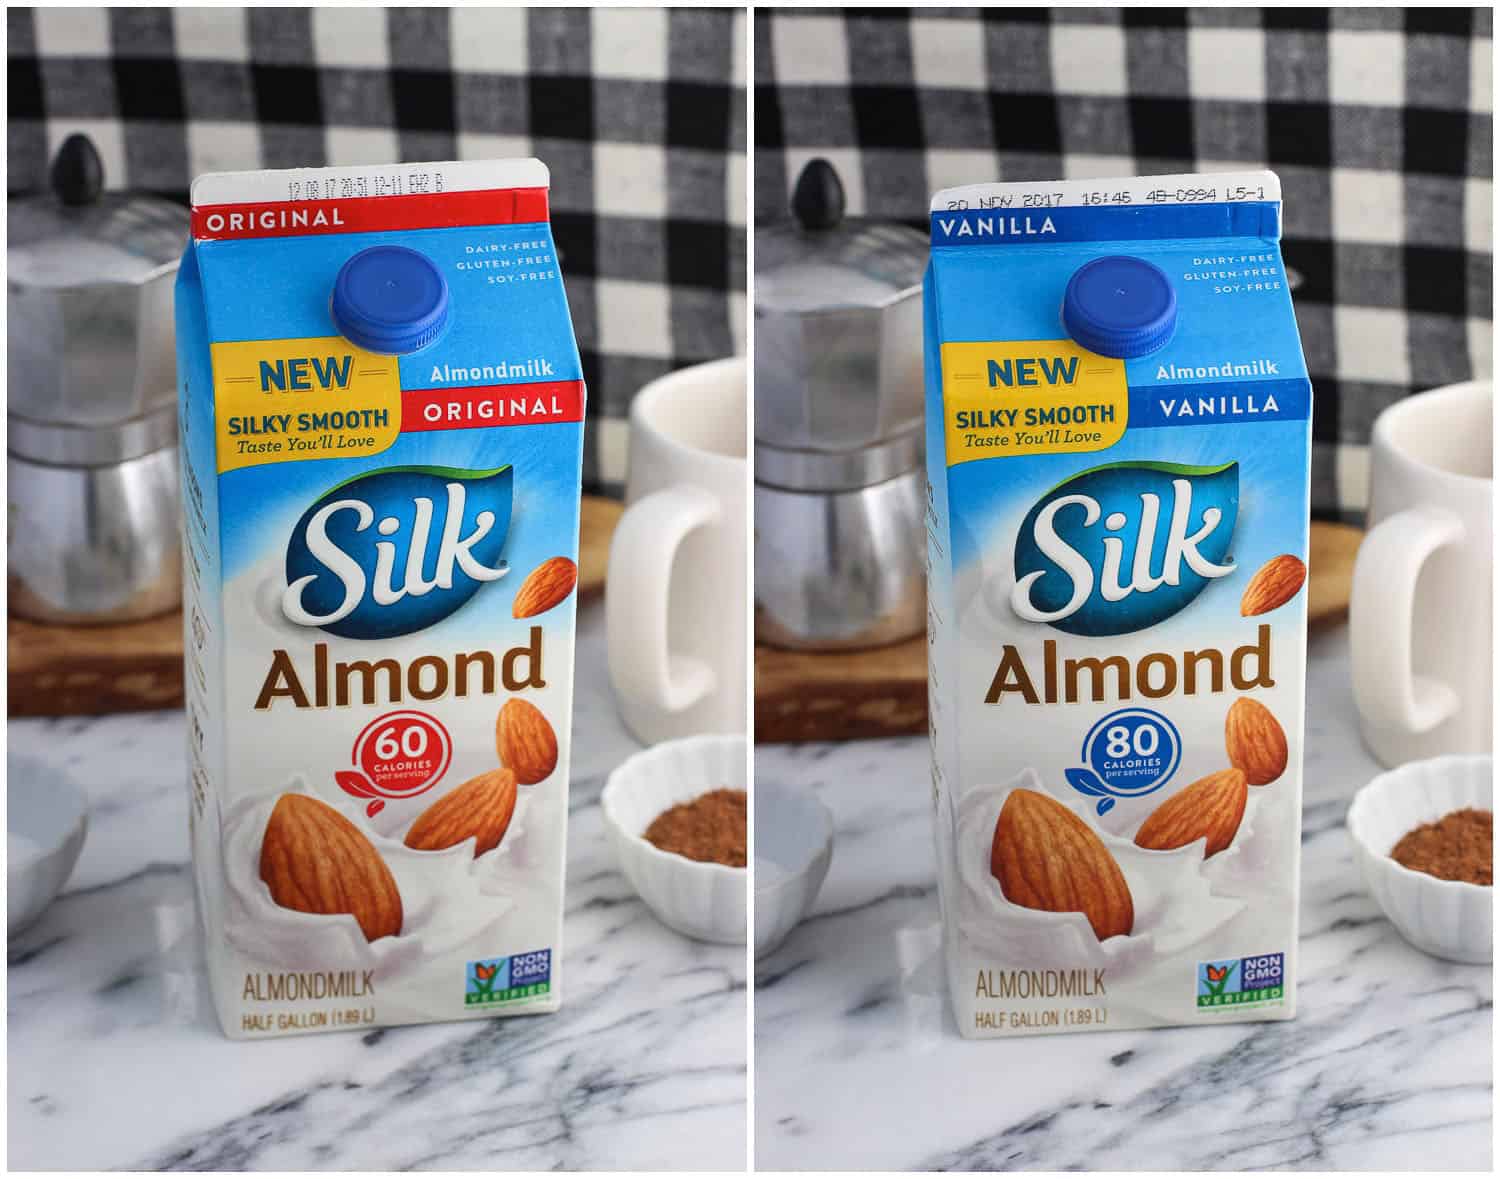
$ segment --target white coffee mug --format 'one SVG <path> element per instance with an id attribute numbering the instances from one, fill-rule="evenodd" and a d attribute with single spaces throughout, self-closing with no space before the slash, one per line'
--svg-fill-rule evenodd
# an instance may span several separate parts
<path id="1" fill-rule="evenodd" d="M 703 732 L 746 731 L 748 530 L 747 383 L 745 359 L 736 357 L 682 369 L 646 385 L 631 404 L 626 507 L 612 539 L 606 587 L 608 662 L 618 707 L 627 727 L 645 744 Z"/>
<path id="2" fill-rule="evenodd" d="M 1450 386 L 1402 400 L 1378 416 L 1372 437 L 1368 530 L 1358 554 L 1353 581 L 1350 618 L 1354 694 L 1366 743 L 1387 767 L 1444 754 L 1483 753 L 1492 749 L 1492 560 L 1492 384 L 1486 381 Z"/>

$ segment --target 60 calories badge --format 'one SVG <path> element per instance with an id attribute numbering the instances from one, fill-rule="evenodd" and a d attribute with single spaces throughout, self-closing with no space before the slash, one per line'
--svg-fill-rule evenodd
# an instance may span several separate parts
<path id="1" fill-rule="evenodd" d="M 452 741 L 445 727 L 434 718 L 418 711 L 403 710 L 385 714 L 370 723 L 357 737 L 353 748 L 352 759 L 356 768 L 335 772 L 336 783 L 350 796 L 368 801 L 365 812 L 372 818 L 384 809 L 385 801 L 410 798 L 428 789 L 441 778 L 451 763 Z"/>
<path id="2" fill-rule="evenodd" d="M 1173 723 L 1160 713 L 1144 708 L 1125 708 L 1110 714 L 1095 724 L 1083 742 L 1082 757 L 1088 766 L 1065 769 L 1065 779 L 1077 792 L 1096 799 L 1096 811 L 1101 817 L 1115 806 L 1115 800 L 1140 797 L 1158 789 L 1170 779 L 1180 763 L 1182 745 L 1180 736 Z"/>

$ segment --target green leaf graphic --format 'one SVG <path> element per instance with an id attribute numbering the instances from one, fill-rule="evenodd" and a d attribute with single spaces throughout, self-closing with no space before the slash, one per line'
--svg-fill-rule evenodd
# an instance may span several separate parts
<path id="1" fill-rule="evenodd" d="M 497 468 L 486 470 L 474 470 L 432 465 L 414 464 L 381 469 L 374 472 L 366 471 L 352 476 L 332 486 L 317 499 L 321 499 L 343 487 L 374 474 L 403 473 L 413 472 L 429 474 L 441 479 L 455 479 L 461 481 L 472 481 L 486 479 L 502 473 L 510 468 L 511 464 L 505 464 Z"/>
<path id="2" fill-rule="evenodd" d="M 1101 471 L 1116 469 L 1150 470 L 1190 478 L 1205 477 L 1221 473 L 1236 465 L 1237 459 L 1214 467 L 1192 465 L 1153 460 L 1125 460 L 1104 464 L 1071 475 L 1049 489 L 1042 498 L 1073 481 Z"/>

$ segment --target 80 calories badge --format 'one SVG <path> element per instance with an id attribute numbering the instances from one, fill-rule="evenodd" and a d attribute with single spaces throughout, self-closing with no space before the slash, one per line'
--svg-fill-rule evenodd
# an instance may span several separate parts
<path id="1" fill-rule="evenodd" d="M 452 741 L 445 727 L 432 716 L 418 711 L 404 710 L 386 714 L 369 723 L 356 739 L 351 756 L 356 769 L 340 771 L 334 775 L 338 784 L 348 795 L 368 801 L 366 812 L 371 819 L 384 809 L 385 801 L 410 798 L 428 789 L 441 778 L 451 763 Z"/>
<path id="2" fill-rule="evenodd" d="M 1130 799 L 1148 794 L 1164 785 L 1177 769 L 1181 758 L 1181 738 L 1174 725 L 1164 716 L 1149 709 L 1127 708 L 1109 714 L 1094 725 L 1083 742 L 1082 757 L 1087 766 L 1066 769 L 1065 778 L 1077 792 L 1097 799 L 1096 810 L 1101 817 L 1114 807 L 1116 799 Z"/>

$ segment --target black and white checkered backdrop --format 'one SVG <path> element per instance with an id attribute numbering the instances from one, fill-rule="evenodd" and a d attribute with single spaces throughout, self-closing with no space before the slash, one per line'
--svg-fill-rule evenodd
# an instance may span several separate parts
<path id="1" fill-rule="evenodd" d="M 1270 166 L 1284 183 L 1284 258 L 1304 280 L 1293 296 L 1315 393 L 1314 514 L 1359 519 L 1366 501 L 1370 423 L 1381 409 L 1406 393 L 1490 373 L 1492 360 L 1492 13 L 1487 9 L 1129 9 L 756 11 L 755 212 L 757 223 L 783 215 L 790 185 L 805 159 L 830 158 L 845 179 L 851 212 L 909 222 L 926 230 L 927 199 L 940 187 L 977 181 L 1125 175 Z"/>
<path id="2" fill-rule="evenodd" d="M 313 8 L 64 8 L 8 10 L 10 192 L 43 186 L 50 154 L 73 130 L 87 133 L 101 151 L 110 188 L 139 188 L 184 200 L 192 177 L 205 171 L 535 154 L 551 167 L 554 228 L 590 391 L 584 479 L 591 490 L 617 490 L 624 476 L 627 402 L 644 382 L 676 367 L 742 351 L 745 313 L 745 181 L 744 18 L 740 10 L 642 9 L 555 10 Z"/>

